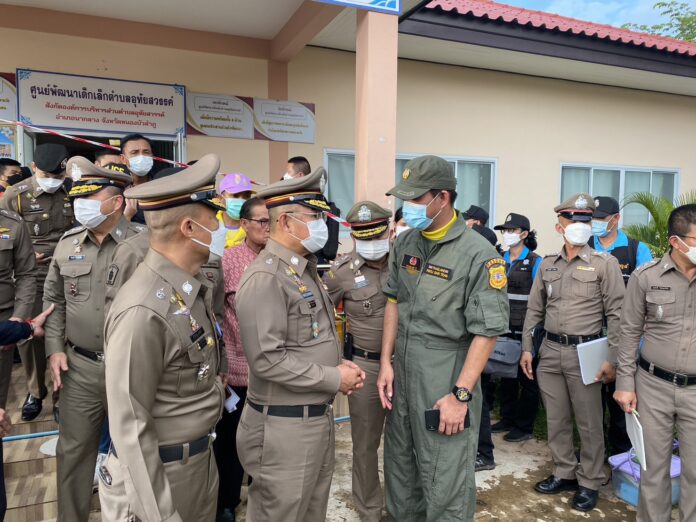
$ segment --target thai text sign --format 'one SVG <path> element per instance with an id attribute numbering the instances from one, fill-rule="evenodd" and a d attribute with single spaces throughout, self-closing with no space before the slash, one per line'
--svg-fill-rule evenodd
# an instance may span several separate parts
<path id="1" fill-rule="evenodd" d="M 136 132 L 145 134 L 170 136 L 185 132 L 185 87 L 178 85 L 150 83 L 17 69 L 18 117 L 21 122 L 41 127 L 82 131 L 113 132 L 123 134 Z"/>

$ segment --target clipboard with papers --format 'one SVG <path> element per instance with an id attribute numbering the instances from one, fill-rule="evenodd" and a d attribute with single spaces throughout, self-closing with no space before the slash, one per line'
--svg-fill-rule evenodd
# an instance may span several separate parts
<path id="1" fill-rule="evenodd" d="M 577 351 L 580 364 L 583 383 L 587 385 L 596 383 L 595 377 L 598 374 L 603 363 L 608 360 L 609 349 L 607 336 L 602 338 L 583 343 L 577 345 Z"/>
<path id="2" fill-rule="evenodd" d="M 639 420 L 639 413 L 634 409 L 632 413 L 625 413 L 626 423 L 626 430 L 633 447 L 635 455 L 640 464 L 642 471 L 647 471 L 647 467 L 642 425 Z"/>

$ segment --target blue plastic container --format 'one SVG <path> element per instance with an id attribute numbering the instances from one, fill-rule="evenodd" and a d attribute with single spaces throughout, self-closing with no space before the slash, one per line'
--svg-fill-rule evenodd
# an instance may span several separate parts
<path id="1" fill-rule="evenodd" d="M 609 457 L 609 463 L 612 468 L 612 482 L 615 494 L 624 501 L 633 506 L 638 506 L 639 496 L 639 486 L 641 469 L 640 464 L 636 458 L 632 449 L 628 452 L 619 454 Z M 671 478 L 672 504 L 674 505 L 678 504 L 680 497 L 680 484 L 679 480 L 681 469 L 680 457 L 672 455 L 670 474 Z"/>

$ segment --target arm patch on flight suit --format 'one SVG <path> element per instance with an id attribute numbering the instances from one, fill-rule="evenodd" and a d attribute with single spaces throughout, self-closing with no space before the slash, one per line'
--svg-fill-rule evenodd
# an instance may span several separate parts
<path id="1" fill-rule="evenodd" d="M 504 259 L 499 258 L 494 258 L 485 263 L 485 267 L 488 271 L 489 277 L 489 287 L 499 290 L 503 289 L 507 284 L 507 277 Z"/>

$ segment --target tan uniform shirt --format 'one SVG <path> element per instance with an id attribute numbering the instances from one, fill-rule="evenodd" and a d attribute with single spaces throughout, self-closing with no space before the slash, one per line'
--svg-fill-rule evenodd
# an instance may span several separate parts
<path id="1" fill-rule="evenodd" d="M 126 479 L 133 487 L 127 489 L 130 504 L 140 507 L 137 512 L 147 514 L 145 520 L 166 520 L 174 514 L 175 509 L 165 468 L 159 457 L 158 447 L 192 442 L 211 432 L 221 415 L 224 396 L 223 385 L 217 376 L 220 371 L 219 345 L 213 322 L 211 285 L 202 275 L 192 276 L 155 251 L 150 249 L 145 258 L 119 292 L 107 315 L 105 328 L 106 342 L 106 386 L 111 436 Z"/>
<path id="2" fill-rule="evenodd" d="M 678 270 L 669 253 L 662 257 L 644 265 L 635 271 L 629 281 L 621 316 L 621 338 L 619 346 L 619 366 L 617 372 L 617 391 L 635 391 L 634 379 L 636 371 L 636 361 L 641 336 L 645 337 L 641 354 L 646 360 L 668 371 L 696 376 L 696 279 L 689 281 L 683 273 Z"/>
<path id="3" fill-rule="evenodd" d="M 335 325 L 333 303 L 318 278 L 315 257 L 306 258 L 293 252 L 271 239 L 255 261 L 247 269 L 240 282 L 236 300 L 243 347 L 250 367 L 248 399 L 261 405 L 306 405 L 327 403 L 333 399 L 340 386 L 340 373 L 337 367 L 341 360 L 341 350 Z"/>
<path id="4" fill-rule="evenodd" d="M 387 281 L 389 274 L 389 265 L 385 261 L 381 269 L 370 265 L 355 251 L 342 257 L 334 262 L 332 268 L 323 277 L 331 298 L 337 308 L 342 301 L 349 324 L 350 332 L 353 336 L 354 346 L 370 352 L 381 353 L 381 345 L 384 315 L 387 299 L 382 290 Z"/>
<path id="5" fill-rule="evenodd" d="M 19 215 L 13 212 L 2 209 L 0 213 L 0 310 L 13 310 L 12 315 L 24 319 L 30 319 L 36 293 L 35 258 L 30 236 L 25 223 Z"/>
<path id="6" fill-rule="evenodd" d="M 524 351 L 532 352 L 532 333 L 535 326 L 543 321 L 547 332 L 558 334 L 587 336 L 601 333 L 606 316 L 609 350 L 609 362 L 616 363 L 619 337 L 620 312 L 625 288 L 622 275 L 616 258 L 609 254 L 595 251 L 586 245 L 575 258 L 569 261 L 564 248 L 561 253 L 545 256 L 541 264 L 529 295 L 528 307 L 524 325 L 522 345 Z"/>
<path id="7" fill-rule="evenodd" d="M 55 303 L 56 307 L 45 323 L 45 343 L 47 356 L 66 351 L 65 340 L 83 349 L 102 352 L 104 348 L 103 330 L 105 313 L 104 305 L 106 288 L 105 279 L 113 253 L 118 243 L 130 236 L 137 234 L 142 226 L 133 224 L 122 218 L 116 227 L 103 239 L 100 246 L 90 231 L 81 226 L 68 231 L 59 242 L 55 250 L 44 286 L 44 308 Z"/>
<path id="8" fill-rule="evenodd" d="M 63 233 L 70 229 L 75 222 L 72 204 L 64 187 L 59 188 L 55 193 L 45 193 L 38 184 L 35 175 L 26 180 L 8 188 L 0 201 L 0 207 L 20 214 L 26 221 L 35 251 L 49 256 L 53 255 L 54 250 Z M 47 267 L 38 267 L 45 272 Z"/>

